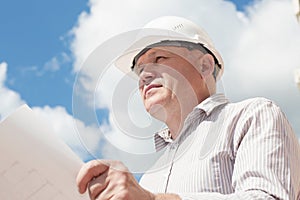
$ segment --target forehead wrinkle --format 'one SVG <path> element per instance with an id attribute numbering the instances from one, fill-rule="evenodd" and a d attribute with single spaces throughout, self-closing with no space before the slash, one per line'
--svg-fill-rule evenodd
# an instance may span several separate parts
<path id="1" fill-rule="evenodd" d="M 169 55 L 175 55 L 184 59 L 189 56 L 187 53 L 192 51 L 184 47 L 166 46 L 162 46 L 158 47 L 154 47 L 145 52 L 143 55 L 141 55 L 137 61 L 137 66 L 143 65 L 144 64 L 141 60 L 139 63 L 140 58 L 147 56 L 147 58 L 155 57 L 155 56 L 161 52 L 165 53 Z"/>

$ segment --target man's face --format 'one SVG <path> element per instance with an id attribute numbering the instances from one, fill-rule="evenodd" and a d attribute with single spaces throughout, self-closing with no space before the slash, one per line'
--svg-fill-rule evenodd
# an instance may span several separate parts
<path id="1" fill-rule="evenodd" d="M 165 109 L 171 109 L 175 106 L 182 106 L 189 101 L 196 100 L 199 94 L 199 85 L 202 81 L 202 78 L 197 68 L 197 61 L 196 56 L 194 56 L 192 52 L 185 48 L 179 47 L 157 47 L 149 50 L 137 59 L 137 65 L 135 70 L 139 76 L 139 88 L 144 105 L 147 111 L 148 112 L 153 115 L 163 107 Z"/>

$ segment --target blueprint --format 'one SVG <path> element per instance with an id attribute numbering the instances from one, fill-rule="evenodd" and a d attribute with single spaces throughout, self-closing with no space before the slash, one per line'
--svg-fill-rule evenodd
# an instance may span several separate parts
<path id="1" fill-rule="evenodd" d="M 88 199 L 87 197 L 78 193 L 75 180 L 78 172 L 83 163 L 75 153 L 61 140 L 56 136 L 48 124 L 33 113 L 27 105 L 24 105 L 0 123 L 0 200 L 41 200 L 75 200 Z"/>

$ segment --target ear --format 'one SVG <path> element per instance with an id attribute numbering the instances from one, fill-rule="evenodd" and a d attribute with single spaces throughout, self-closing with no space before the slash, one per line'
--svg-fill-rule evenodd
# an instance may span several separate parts
<path id="1" fill-rule="evenodd" d="M 207 77 L 208 76 L 212 75 L 214 70 L 215 64 L 213 56 L 209 54 L 204 54 L 206 55 L 203 55 L 200 61 L 200 65 L 201 67 L 200 72 L 203 78 Z"/>

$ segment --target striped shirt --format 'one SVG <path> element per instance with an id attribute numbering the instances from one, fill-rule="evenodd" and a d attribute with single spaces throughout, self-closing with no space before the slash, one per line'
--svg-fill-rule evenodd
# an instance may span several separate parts
<path id="1" fill-rule="evenodd" d="M 255 98 L 236 103 L 231 103 L 221 94 L 217 94 L 208 98 L 195 107 L 187 117 L 180 135 L 174 141 L 170 138 L 167 129 L 156 134 L 155 139 L 156 147 L 162 154 L 153 166 L 142 177 L 140 181 L 141 186 L 155 193 L 176 193 L 184 200 L 219 199 L 300 199 L 300 148 L 298 140 L 285 116 L 278 106 L 271 101 L 263 98 Z"/>

